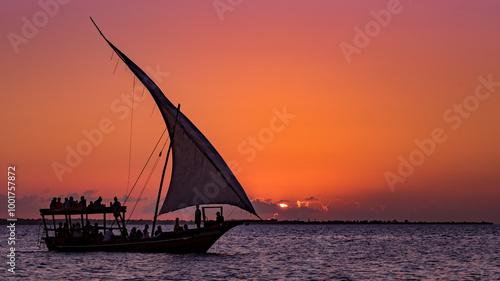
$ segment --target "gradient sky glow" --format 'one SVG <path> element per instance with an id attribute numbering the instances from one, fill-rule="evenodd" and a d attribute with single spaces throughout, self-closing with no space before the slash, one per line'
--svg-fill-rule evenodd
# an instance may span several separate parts
<path id="1" fill-rule="evenodd" d="M 89 20 L 91 15 L 107 38 L 151 76 L 173 104 L 182 104 L 182 110 L 207 137 L 230 165 L 262 218 L 314 220 L 359 219 L 447 221 L 492 221 L 500 224 L 500 55 L 500 1 L 225 1 L 94 1 L 42 1 L 5 1 L 1 3 L 1 52 L 0 159 L 3 169 L 15 164 L 17 169 L 17 217 L 39 218 L 38 209 L 49 205 L 50 198 L 86 195 L 91 201 L 101 194 L 106 202 L 116 195 L 123 197 L 127 190 L 131 112 L 126 100 L 131 94 L 134 81 L 131 73 L 118 61 Z M 137 85 L 133 123 L 131 181 L 135 180 L 165 125 L 150 95 Z M 82 131 L 98 130 L 101 122 L 105 122 L 110 132 L 60 180 L 53 169 L 53 162 L 66 164 L 67 148 L 74 149 L 86 138 Z M 151 180 L 133 218 L 150 218 L 160 176 L 158 171 Z M 411 156 L 417 165 L 406 177 L 398 171 L 402 159 L 411 163 Z M 391 187 L 386 178 L 388 172 L 402 178 Z M 436 129 L 441 132 L 440 143 L 427 141 Z M 341 45 L 349 44 L 358 51 L 346 56 Z M 5 187 L 0 193 L 1 206 L 7 202 Z M 374 17 L 388 14 L 382 26 Z M 425 142 L 429 151 L 420 150 L 416 142 Z M 397 7 L 398 13 L 385 12 L 389 7 Z M 235 210 L 233 217 L 249 217 Z M 282 120 L 285 111 L 290 118 Z M 161 218 L 174 218 L 175 213 Z"/>

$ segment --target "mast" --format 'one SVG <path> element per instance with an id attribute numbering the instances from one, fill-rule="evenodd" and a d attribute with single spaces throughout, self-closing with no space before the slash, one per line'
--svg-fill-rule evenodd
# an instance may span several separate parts
<path id="1" fill-rule="evenodd" d="M 170 153 L 172 149 L 172 144 L 176 126 L 175 124 L 177 123 L 178 115 L 180 111 L 180 104 L 178 104 L 176 116 L 176 121 L 174 124 L 173 131 L 172 129 L 172 134 L 170 137 L 170 142 L 164 166 L 160 183 L 158 195 L 155 207 L 153 224 L 152 226 L 151 233 L 151 237 L 153 236 L 155 229 L 158 213 L 158 208 L 161 195 L 162 188 L 166 169 L 169 158 Z"/>

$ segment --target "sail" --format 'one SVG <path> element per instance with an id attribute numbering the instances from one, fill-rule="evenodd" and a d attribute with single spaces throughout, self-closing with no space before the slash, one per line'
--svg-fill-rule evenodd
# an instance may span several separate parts
<path id="1" fill-rule="evenodd" d="M 171 137 L 173 164 L 170 185 L 163 205 L 159 212 L 161 214 L 199 204 L 227 204 L 236 206 L 258 216 L 242 187 L 224 160 L 208 140 L 186 116 L 181 111 L 177 116 L 177 109 L 165 96 L 156 84 L 133 62 L 110 42 L 106 38 L 94 23 L 96 27 L 102 36 L 120 58 L 148 90 L 159 108 Z"/>

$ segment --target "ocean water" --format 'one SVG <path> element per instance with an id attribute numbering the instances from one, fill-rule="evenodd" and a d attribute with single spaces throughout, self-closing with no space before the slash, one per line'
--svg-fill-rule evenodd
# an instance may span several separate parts
<path id="1" fill-rule="evenodd" d="M 0 280 L 284 280 L 450 280 L 500 280 L 500 225 L 241 225 L 229 231 L 205 254 L 181 254 L 113 253 L 102 252 L 72 253 L 49 252 L 43 245 L 39 246 L 39 226 L 25 226 L 17 225 L 16 274 L 7 271 L 7 231 L 1 230 L 2 268 Z"/>

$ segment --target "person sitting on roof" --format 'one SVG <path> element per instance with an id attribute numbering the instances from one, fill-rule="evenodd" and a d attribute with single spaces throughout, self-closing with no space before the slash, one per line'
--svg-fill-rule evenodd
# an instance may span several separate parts
<path id="1" fill-rule="evenodd" d="M 104 207 L 104 205 L 102 203 L 102 198 L 100 195 L 97 200 L 94 202 L 94 206 L 97 207 Z"/>
<path id="2" fill-rule="evenodd" d="M 80 201 L 78 204 L 79 207 L 81 207 L 85 208 L 86 206 L 86 200 L 84 196 L 81 196 Z"/>
<path id="3" fill-rule="evenodd" d="M 52 201 L 50 203 L 50 209 L 54 209 L 58 207 L 56 207 L 57 203 L 57 198 L 55 197 L 53 197 Z"/>
<path id="4" fill-rule="evenodd" d="M 61 199 L 62 198 L 58 197 L 57 201 L 55 205 L 56 205 L 56 208 L 62 208 L 63 206 L 63 202 L 62 204 Z"/>
<path id="5" fill-rule="evenodd" d="M 118 200 L 116 196 L 114 197 L 114 201 L 112 205 L 113 210 L 117 211 L 121 207 L 121 203 Z"/>
<path id="6" fill-rule="evenodd" d="M 66 196 L 65 201 L 63 204 L 63 208 L 70 208 L 71 207 L 69 201 L 67 197 Z"/>
<path id="7" fill-rule="evenodd" d="M 77 201 L 74 200 L 72 196 L 70 196 L 68 205 L 69 207 L 67 208 L 69 208 L 73 207 L 77 205 Z"/>
<path id="8" fill-rule="evenodd" d="M 179 218 L 176 218 L 175 220 L 174 231 L 178 231 L 182 230 L 179 224 Z"/>

